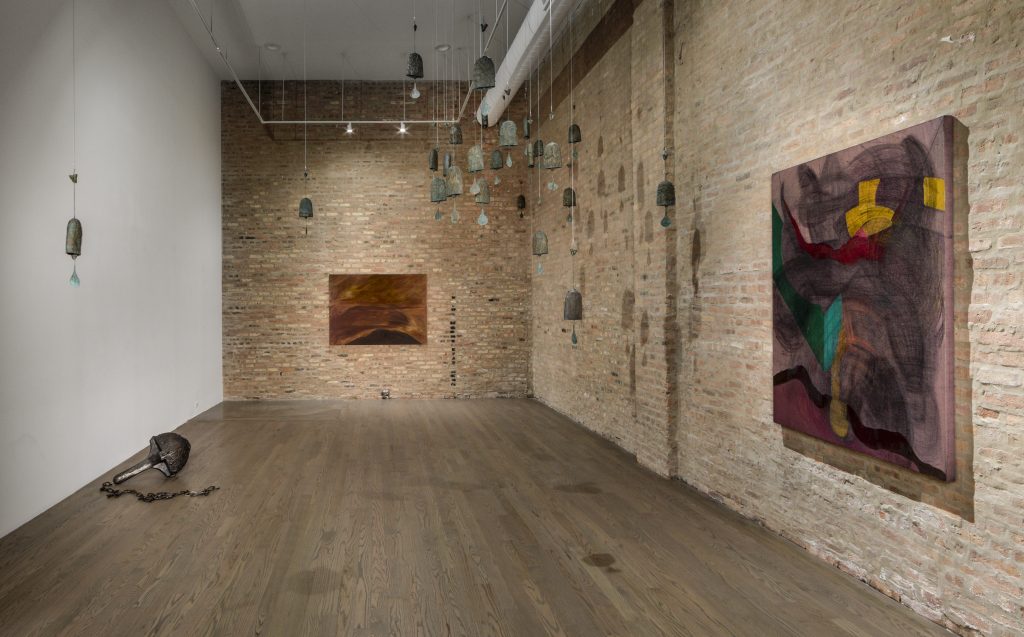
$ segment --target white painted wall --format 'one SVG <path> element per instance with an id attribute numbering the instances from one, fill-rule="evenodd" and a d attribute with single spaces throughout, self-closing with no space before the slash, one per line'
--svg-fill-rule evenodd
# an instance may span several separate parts
<path id="1" fill-rule="evenodd" d="M 71 215 L 72 123 L 71 4 L 69 0 L 0 1 L 0 537 L 9 532 L 143 448 L 152 434 L 170 430 L 221 400 L 221 252 L 220 97 L 218 81 L 166 1 L 79 0 L 77 11 L 78 91 L 78 213 L 84 227 L 83 254 L 77 265 L 82 284 L 77 290 L 67 284 L 73 262 L 64 253 L 65 224 Z"/>

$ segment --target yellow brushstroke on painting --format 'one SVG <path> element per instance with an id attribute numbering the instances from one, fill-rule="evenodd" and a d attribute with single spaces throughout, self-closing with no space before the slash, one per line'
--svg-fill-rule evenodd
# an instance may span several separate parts
<path id="1" fill-rule="evenodd" d="M 923 180 L 923 202 L 925 206 L 938 210 L 945 211 L 945 183 L 943 178 L 933 177 L 925 177 Z"/>
<path id="2" fill-rule="evenodd" d="M 879 179 L 860 181 L 858 187 L 858 205 L 846 212 L 846 219 L 848 232 L 851 237 L 861 232 L 869 236 L 889 228 L 892 224 L 891 220 L 895 213 L 892 209 L 876 204 L 876 196 L 880 181 Z"/>
<path id="3" fill-rule="evenodd" d="M 840 392 L 840 362 L 846 348 L 846 339 L 845 330 L 840 329 L 836 351 L 831 368 L 831 398 L 829 406 L 829 422 L 832 430 L 839 438 L 846 438 L 850 429 L 850 424 L 847 418 L 847 404 L 839 398 Z"/>

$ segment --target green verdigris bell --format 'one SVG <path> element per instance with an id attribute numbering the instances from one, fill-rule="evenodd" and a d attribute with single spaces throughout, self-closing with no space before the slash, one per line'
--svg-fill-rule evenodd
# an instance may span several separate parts
<path id="1" fill-rule="evenodd" d="M 497 170 L 501 169 L 503 165 L 503 161 L 500 150 L 496 149 L 490 154 L 490 168 L 493 170 Z"/>
<path id="2" fill-rule="evenodd" d="M 476 90 L 486 90 L 495 87 L 495 66 L 493 60 L 486 55 L 478 58 L 474 65 L 472 77 L 473 81 L 473 88 Z"/>
<path id="3" fill-rule="evenodd" d="M 303 219 L 308 219 L 313 217 L 313 204 L 310 198 L 305 197 L 300 200 L 299 209 L 299 217 Z"/>
<path id="4" fill-rule="evenodd" d="M 439 150 L 435 147 L 436 148 L 432 148 L 428 156 L 428 164 L 429 170 L 433 171 L 437 171 L 438 169 Z"/>
<path id="5" fill-rule="evenodd" d="M 463 135 L 460 123 L 455 123 L 451 125 L 449 132 L 449 143 L 453 145 L 459 145 L 463 143 Z"/>
<path id="6" fill-rule="evenodd" d="M 549 253 L 548 244 L 548 239 L 545 233 L 541 230 L 537 230 L 533 235 L 532 244 L 532 253 L 536 256 L 541 256 Z"/>
<path id="7" fill-rule="evenodd" d="M 463 191 L 463 184 L 462 173 L 458 166 L 453 165 L 449 169 L 446 179 L 446 192 L 448 197 L 453 197 L 461 195 Z"/>
<path id="8" fill-rule="evenodd" d="M 490 203 L 489 187 L 486 180 L 481 179 L 479 183 L 479 191 L 475 197 L 475 202 L 479 204 L 485 204 Z"/>
<path id="9" fill-rule="evenodd" d="M 546 169 L 556 169 L 562 167 L 562 159 L 559 145 L 555 142 L 548 142 L 544 147 L 544 151 L 543 155 L 544 159 L 543 166 Z"/>
<path id="10" fill-rule="evenodd" d="M 476 173 L 484 170 L 482 150 L 481 145 L 473 145 L 469 150 L 467 155 L 468 169 L 469 173 Z"/>
<path id="11" fill-rule="evenodd" d="M 515 123 L 509 119 L 501 123 L 499 130 L 499 146 L 506 148 L 518 146 L 517 137 L 517 128 Z"/>
<path id="12" fill-rule="evenodd" d="M 447 197 L 447 193 L 445 179 L 441 177 L 434 177 L 431 181 L 431 202 L 435 203 L 444 201 Z"/>
<path id="13" fill-rule="evenodd" d="M 82 226 L 80 220 L 73 218 L 68 221 L 66 232 L 66 254 L 70 256 L 74 259 L 81 255 L 82 233 Z"/>

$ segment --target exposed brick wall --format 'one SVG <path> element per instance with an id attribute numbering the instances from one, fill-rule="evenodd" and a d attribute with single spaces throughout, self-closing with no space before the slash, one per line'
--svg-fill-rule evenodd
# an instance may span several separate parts
<path id="1" fill-rule="evenodd" d="M 1024 261 L 1024 146 L 1024 5 L 1003 1 L 822 2 L 595 0 L 580 15 L 577 66 L 590 67 L 576 82 L 577 119 L 583 127 L 578 183 L 581 250 L 575 265 L 583 284 L 585 314 L 578 347 L 572 348 L 560 317 L 560 301 L 569 283 L 568 239 L 556 193 L 543 192 L 536 224 L 549 232 L 554 250 L 532 274 L 534 391 L 538 398 L 618 443 L 660 474 L 677 476 L 934 620 L 964 634 L 1019 635 L 1024 629 L 1024 313 L 1024 290 L 1018 273 Z M 770 173 L 944 114 L 954 114 L 968 129 L 965 187 L 970 214 L 957 219 L 956 321 L 958 480 L 947 485 L 781 429 L 771 417 Z M 678 192 L 671 230 L 662 230 L 653 200 L 666 141 L 676 150 L 668 165 Z M 621 38 L 598 38 L 603 16 L 629 10 L 630 26 Z M 540 133 L 563 140 L 568 106 L 556 80 L 556 116 Z M 620 163 L 624 165 L 624 193 L 612 187 Z M 564 43 L 555 56 L 556 75 L 565 58 Z M 592 237 L 585 230 L 590 214 L 597 220 Z M 609 136 L 623 142 L 609 155 Z M 673 56 L 664 64 L 666 33 Z"/>
<path id="2" fill-rule="evenodd" d="M 490 181 L 489 225 L 482 227 L 475 222 L 482 206 L 473 203 L 468 172 L 464 194 L 457 199 L 460 222 L 451 224 L 452 202 L 439 204 L 445 218 L 436 222 L 429 194 L 428 153 L 434 142 L 433 128 L 413 125 L 410 136 L 399 138 L 395 126 L 358 126 L 355 135 L 346 137 L 342 127 L 309 126 L 310 193 L 316 212 L 308 226 L 296 216 L 298 201 L 304 194 L 302 129 L 298 126 L 261 126 L 235 85 L 225 82 L 222 93 L 223 195 L 224 394 L 226 398 L 375 398 L 387 386 L 394 397 L 524 396 L 528 390 L 529 218 L 520 219 L 514 203 L 525 182 L 521 147 L 514 152 L 515 166 L 497 171 L 502 184 L 493 185 L 494 171 L 484 171 Z M 328 346 L 328 275 L 339 273 L 426 273 L 428 277 L 428 344 L 420 346 Z M 355 119 L 402 118 L 401 84 L 348 82 L 345 89 L 345 116 Z M 309 82 L 309 117 L 341 118 L 341 85 L 336 82 Z M 302 118 L 302 84 L 292 81 L 285 84 L 284 119 Z M 280 82 L 262 85 L 263 117 L 281 118 Z M 433 83 L 422 83 L 419 103 L 406 107 L 408 119 L 431 119 Z M 480 130 L 464 120 L 465 144 L 456 147 L 458 162 L 465 172 L 466 152 Z M 487 151 L 496 147 L 497 128 L 484 132 Z M 451 326 L 455 320 L 454 359 Z M 516 105 L 512 115 L 521 116 L 523 110 Z"/>

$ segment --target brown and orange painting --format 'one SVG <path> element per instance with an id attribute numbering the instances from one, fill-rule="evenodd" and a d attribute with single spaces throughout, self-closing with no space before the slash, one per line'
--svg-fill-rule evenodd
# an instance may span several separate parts
<path id="1" fill-rule="evenodd" d="M 426 344 L 427 299 L 426 274 L 360 274 L 356 275 L 329 275 L 330 307 L 330 322 L 329 333 L 330 345 L 385 345 Z"/>

